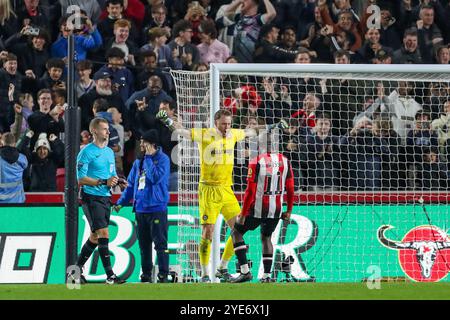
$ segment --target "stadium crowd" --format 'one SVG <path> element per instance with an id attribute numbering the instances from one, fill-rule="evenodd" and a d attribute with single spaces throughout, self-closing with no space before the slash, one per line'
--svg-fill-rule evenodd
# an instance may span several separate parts
<path id="1" fill-rule="evenodd" d="M 140 0 L 0 0 L 0 134 L 13 133 L 17 150 L 28 158 L 28 166 L 23 175 L 25 191 L 38 192 L 63 191 L 64 178 L 64 112 L 66 107 L 67 61 L 73 58 L 77 64 L 76 95 L 81 114 L 80 148 L 91 142 L 88 124 L 96 116 L 106 118 L 110 125 L 110 147 L 115 151 L 118 175 L 126 176 L 139 152 L 139 141 L 145 130 L 159 130 L 163 151 L 170 156 L 177 142 L 170 139 L 172 131 L 166 120 L 178 121 L 175 85 L 169 70 L 207 71 L 210 63 L 225 63 L 450 64 L 450 1 L 446 0 L 258 0 L 209 1 Z M 222 83 L 223 105 L 234 112 L 234 127 L 244 128 L 285 119 L 291 126 L 282 133 L 282 151 L 292 162 L 297 190 L 429 190 L 446 189 L 450 175 L 448 171 L 450 110 L 450 83 L 438 83 L 398 81 L 394 83 L 348 79 L 283 78 L 279 77 L 253 78 L 233 76 Z M 245 188 L 246 164 L 235 167 L 236 188 Z M 67 40 L 70 33 L 74 33 L 76 57 L 67 57 Z M 177 191 L 177 165 L 171 162 L 170 191 Z M 71 4 L 81 8 L 80 24 L 73 25 Z M 380 9 L 380 20 L 376 24 L 367 7 L 376 4 Z M 8 151 L 3 146 L 0 153 L 1 160 Z"/>

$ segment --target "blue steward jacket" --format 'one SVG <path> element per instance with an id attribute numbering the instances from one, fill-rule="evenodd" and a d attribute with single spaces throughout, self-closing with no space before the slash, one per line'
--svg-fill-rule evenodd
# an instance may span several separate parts
<path id="1" fill-rule="evenodd" d="M 169 201 L 169 193 L 170 159 L 159 147 L 157 151 L 153 156 L 145 155 L 143 159 L 136 159 L 127 179 L 128 185 L 117 202 L 117 205 L 123 206 L 128 203 L 133 199 L 133 211 L 139 214 L 146 213 L 162 212 L 167 210 L 167 205 Z M 145 175 L 145 184 L 143 187 L 141 176 Z"/>

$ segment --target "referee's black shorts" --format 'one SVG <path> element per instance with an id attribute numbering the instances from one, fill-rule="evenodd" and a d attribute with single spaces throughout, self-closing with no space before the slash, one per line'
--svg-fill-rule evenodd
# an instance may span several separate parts
<path id="1" fill-rule="evenodd" d="M 108 227 L 110 219 L 111 209 L 111 198 L 108 196 L 99 196 L 88 194 L 82 191 L 81 194 L 82 205 L 83 211 L 87 219 L 90 226 L 91 231 L 94 232 L 97 230 L 102 229 Z"/>
<path id="2" fill-rule="evenodd" d="M 276 218 L 256 218 L 252 216 L 246 216 L 244 224 L 235 223 L 235 228 L 239 233 L 244 234 L 248 231 L 255 230 L 259 226 L 261 226 L 261 234 L 266 237 L 270 236 L 275 230 L 277 226 L 280 219 Z"/>

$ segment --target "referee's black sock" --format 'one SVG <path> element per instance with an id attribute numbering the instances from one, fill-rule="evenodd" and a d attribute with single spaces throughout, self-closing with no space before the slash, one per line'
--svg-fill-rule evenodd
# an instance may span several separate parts
<path id="1" fill-rule="evenodd" d="M 109 243 L 109 239 L 107 238 L 98 238 L 98 249 L 104 268 L 108 278 L 115 274 L 112 270 L 110 259 L 109 249 L 108 245 Z"/>
<path id="2" fill-rule="evenodd" d="M 77 264 L 80 268 L 83 267 L 86 262 L 92 254 L 95 249 L 97 246 L 97 244 L 93 243 L 88 239 L 83 246 L 80 253 L 78 257 Z"/>
<path id="3" fill-rule="evenodd" d="M 243 265 L 248 263 L 246 254 L 247 248 L 247 247 L 244 241 L 240 242 L 234 243 L 234 251 L 240 265 Z"/>

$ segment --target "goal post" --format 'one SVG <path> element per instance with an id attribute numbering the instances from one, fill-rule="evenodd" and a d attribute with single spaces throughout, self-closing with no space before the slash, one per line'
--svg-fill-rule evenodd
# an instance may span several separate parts
<path id="1" fill-rule="evenodd" d="M 233 112 L 233 127 L 242 129 L 262 124 L 273 124 L 284 118 L 291 128 L 281 131 L 280 150 L 291 161 L 294 170 L 296 193 L 291 223 L 279 223 L 273 235 L 274 251 L 273 275 L 279 281 L 347 282 L 394 279 L 420 281 L 450 281 L 445 277 L 450 270 L 450 240 L 448 233 L 450 214 L 448 205 L 450 181 L 448 162 L 450 148 L 447 144 L 447 118 L 445 109 L 448 103 L 448 125 L 450 129 L 450 66 L 436 65 L 237 64 L 211 64 L 209 72 L 170 71 L 175 81 L 179 117 L 185 128 L 214 127 L 214 113 L 224 107 Z M 177 259 L 184 273 L 184 282 L 195 282 L 200 277 L 198 243 L 201 235 L 198 210 L 199 154 L 195 143 L 180 138 L 178 147 L 179 171 L 178 215 L 190 218 L 179 219 Z M 233 176 L 235 193 L 241 205 L 245 189 L 248 161 L 258 153 L 257 140 L 248 139 L 236 145 Z M 216 226 L 210 261 L 210 276 L 214 276 L 229 231 L 221 218 Z M 262 275 L 261 246 L 258 229 L 245 235 L 254 278 Z M 238 272 L 234 258 L 229 267 L 231 273 Z M 424 256 L 422 250 L 433 253 Z"/>

